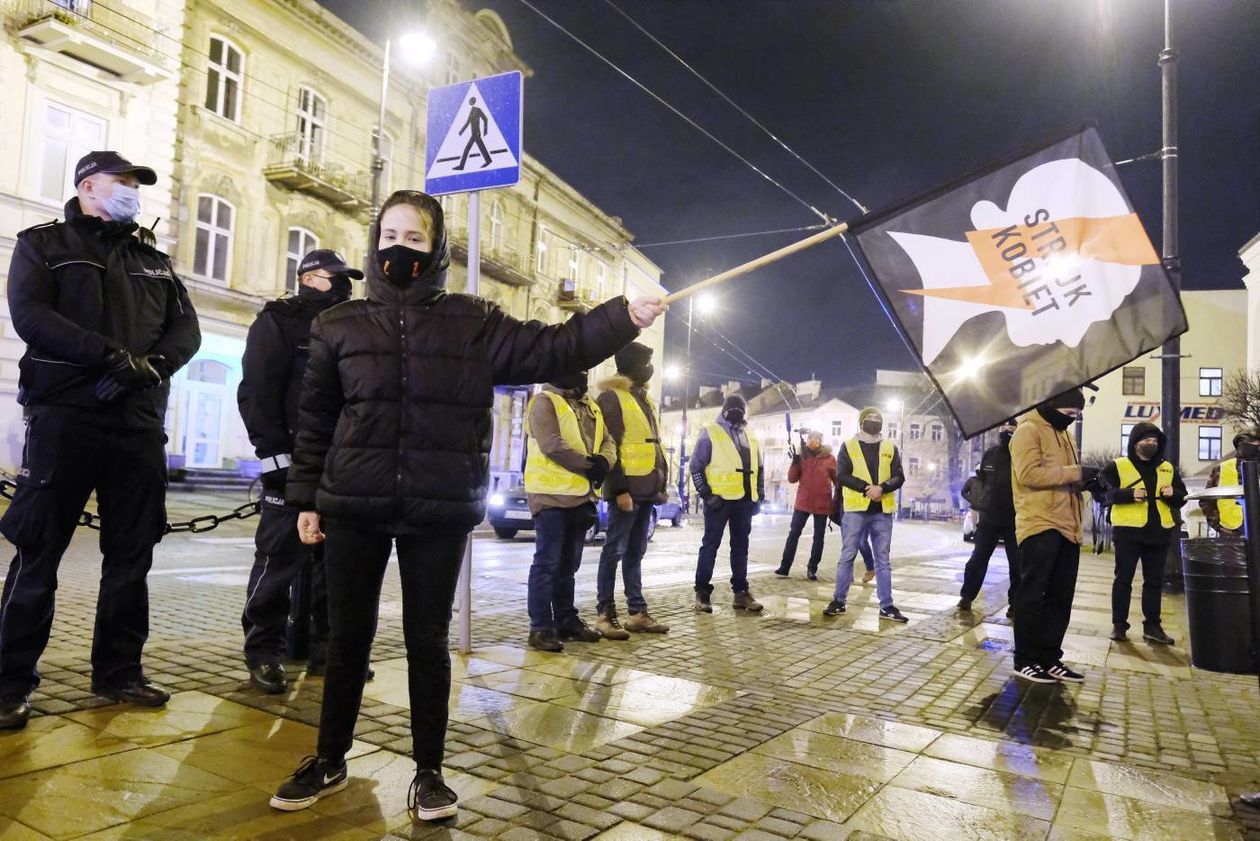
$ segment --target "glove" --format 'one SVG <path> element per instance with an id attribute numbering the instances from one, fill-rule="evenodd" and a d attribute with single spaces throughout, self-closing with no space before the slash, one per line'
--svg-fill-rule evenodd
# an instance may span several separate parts
<path id="1" fill-rule="evenodd" d="M 95 393 L 97 399 L 107 402 L 116 400 L 129 394 L 155 387 L 161 383 L 161 376 L 145 357 L 137 357 L 124 348 L 110 354 L 105 360 L 106 372 L 96 384 Z"/>
<path id="2" fill-rule="evenodd" d="M 802 460 L 800 454 L 793 452 L 791 454 L 791 460 L 792 464 L 798 467 L 801 465 Z"/>
<path id="3" fill-rule="evenodd" d="M 158 375 L 161 381 L 169 380 L 174 372 L 174 368 L 164 355 L 158 354 L 151 354 L 145 357 L 148 362 Z"/>
<path id="4" fill-rule="evenodd" d="M 606 458 L 600 455 L 596 455 L 588 458 L 589 465 L 584 473 L 585 477 L 590 481 L 594 487 L 599 487 L 607 476 L 610 469 L 610 465 Z"/>
<path id="5" fill-rule="evenodd" d="M 709 494 L 703 498 L 703 503 L 705 508 L 710 511 L 715 512 L 721 509 L 724 501 L 723 498 L 715 494 Z"/>
<path id="6" fill-rule="evenodd" d="M 288 472 L 289 468 L 285 467 L 263 473 L 260 478 L 265 494 L 284 498 Z"/>
<path id="7" fill-rule="evenodd" d="M 1089 484 L 1095 481 L 1101 473 L 1101 469 L 1097 467 L 1086 465 L 1081 465 L 1082 481 L 1083 484 Z"/>

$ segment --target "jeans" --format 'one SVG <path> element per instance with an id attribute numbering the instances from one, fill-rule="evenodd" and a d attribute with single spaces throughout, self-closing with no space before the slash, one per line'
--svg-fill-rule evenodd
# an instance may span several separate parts
<path id="1" fill-rule="evenodd" d="M 396 543 L 403 604 L 402 621 L 406 648 L 413 756 L 419 769 L 440 769 L 443 757 L 451 679 L 448 635 L 453 599 L 467 539 L 466 535 L 400 535 L 357 529 L 342 521 L 326 522 L 325 560 L 331 625 L 319 732 L 318 755 L 339 764 L 351 747 L 379 612 L 380 592 L 392 545 Z"/>
<path id="2" fill-rule="evenodd" d="M 578 620 L 578 612 L 574 605 L 575 575 L 580 565 L 585 542 L 585 535 L 592 522 L 593 505 L 585 504 L 576 508 L 550 508 L 540 511 L 535 517 L 535 555 L 529 572 L 527 605 L 531 631 L 556 631 L 574 625 Z"/>
<path id="3" fill-rule="evenodd" d="M 597 580 L 597 611 L 615 609 L 614 593 L 618 564 L 621 564 L 624 593 L 629 612 L 633 614 L 647 611 L 647 604 L 642 594 L 641 563 L 647 548 L 649 530 L 654 504 L 650 502 L 636 502 L 632 511 L 626 513 L 616 506 L 615 500 L 608 503 L 608 525 L 605 543 L 600 556 Z"/>
<path id="4" fill-rule="evenodd" d="M 1141 605 L 1145 626 L 1157 626 L 1161 624 L 1162 583 L 1168 544 L 1147 544 L 1123 540 L 1113 541 L 1115 556 L 1115 576 L 1112 589 L 1112 623 L 1127 628 L 1133 578 L 1140 561 L 1143 577 Z"/>
<path id="5" fill-rule="evenodd" d="M 877 594 L 882 609 L 893 605 L 891 582 L 890 554 L 893 519 L 892 514 L 860 512 L 844 512 L 841 520 L 842 549 L 837 569 L 834 600 L 845 604 L 853 575 L 853 563 L 863 543 L 869 540 L 873 551 Z"/>
<path id="6" fill-rule="evenodd" d="M 813 538 L 807 568 L 808 573 L 815 573 L 821 560 L 827 526 L 827 516 L 798 510 L 793 513 L 779 568 L 779 572 L 788 573 L 794 561 L 800 537 L 806 523 L 812 518 L 813 522 Z"/>
<path id="7" fill-rule="evenodd" d="M 147 581 L 155 545 L 161 538 L 165 522 L 166 470 L 162 429 L 122 429 L 94 424 L 83 412 L 55 407 L 35 407 L 28 416 L 22 468 L 15 497 L 0 522 L 0 531 L 17 548 L 0 596 L 0 698 L 23 697 L 40 684 L 37 664 L 47 645 L 53 623 L 58 567 L 75 531 L 80 513 L 95 489 L 100 522 L 101 570 L 91 654 L 93 684 L 119 685 L 143 678 L 141 655 L 149 633 L 149 600 Z"/>
<path id="8" fill-rule="evenodd" d="M 244 636 L 244 652 L 246 664 L 251 668 L 267 663 L 282 663 L 285 658 L 285 635 L 291 607 L 290 591 L 301 570 L 314 559 L 315 564 L 322 563 L 322 546 L 308 546 L 301 543 L 297 531 L 298 511 L 272 502 L 264 497 L 255 536 L 255 558 L 247 589 L 247 597 L 241 619 Z"/>
<path id="9" fill-rule="evenodd" d="M 695 591 L 708 596 L 714 589 L 711 582 L 716 562 L 716 557 L 728 524 L 730 528 L 730 544 L 731 588 L 736 593 L 749 591 L 747 575 L 749 540 L 754 504 L 746 499 L 734 500 L 724 500 L 716 510 L 704 506 L 704 532 L 698 558 L 695 582 Z"/>
<path id="10" fill-rule="evenodd" d="M 986 575 L 990 559 L 999 541 L 1003 541 L 1009 572 L 1009 578 L 1007 595 L 1009 604 L 1013 604 L 1020 585 L 1021 553 L 1017 542 L 1014 522 L 996 524 L 982 516 L 976 528 L 973 552 L 966 565 L 960 597 L 969 601 L 974 600 L 979 593 Z"/>
<path id="11" fill-rule="evenodd" d="M 1080 545 L 1068 539 L 1055 530 L 1048 530 L 1026 538 L 1021 544 L 1021 580 L 1014 604 L 1015 668 L 1036 665 L 1048 668 L 1060 662 L 1063 654 L 1061 647 L 1070 619 L 1079 563 Z"/>

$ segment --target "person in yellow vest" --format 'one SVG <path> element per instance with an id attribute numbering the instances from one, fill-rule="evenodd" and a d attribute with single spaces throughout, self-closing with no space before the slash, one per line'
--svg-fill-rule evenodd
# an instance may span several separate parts
<path id="1" fill-rule="evenodd" d="M 1211 527 L 1222 536 L 1233 537 L 1241 537 L 1243 532 L 1243 509 L 1240 501 L 1235 499 L 1214 499 L 1206 498 L 1199 501 L 1200 507 Z M 1233 437 L 1233 444 L 1236 456 L 1223 461 L 1214 467 L 1206 484 L 1207 488 L 1241 485 L 1241 477 L 1238 466 L 1238 453 L 1250 450 L 1260 447 L 1260 430 L 1248 429 L 1240 432 Z"/>
<path id="2" fill-rule="evenodd" d="M 549 383 L 532 399 L 527 416 L 527 456 L 524 480 L 529 506 L 535 522 L 535 553 L 528 580 L 529 646 L 542 651 L 562 652 L 563 640 L 598 642 L 602 636 L 583 622 L 574 604 L 574 576 L 580 564 L 586 533 L 595 520 L 595 495 L 616 456 L 616 444 L 606 430 L 602 415 L 594 400 L 586 396 L 588 379 L 585 371 Z"/>
<path id="3" fill-rule="evenodd" d="M 1112 640 L 1126 641 L 1133 577 L 1140 561 L 1143 578 L 1141 601 L 1144 622 L 1143 639 L 1157 644 L 1173 645 L 1174 641 L 1162 628 L 1161 618 L 1162 584 L 1167 551 L 1179 528 L 1181 508 L 1185 502 L 1187 491 L 1179 472 L 1172 463 L 1164 459 L 1165 435 L 1156 425 L 1140 422 L 1131 431 L 1126 456 L 1116 459 L 1102 471 L 1101 480 L 1110 489 L 1111 517 L 1115 563 L 1115 576 L 1112 588 Z"/>
<path id="4" fill-rule="evenodd" d="M 893 517 L 896 510 L 896 492 L 905 482 L 900 453 L 894 444 L 882 436 L 883 422 L 881 411 L 869 406 L 859 413 L 859 433 L 845 443 L 837 456 L 837 487 L 840 494 L 842 549 L 837 569 L 833 601 L 823 610 L 826 617 L 845 613 L 848 592 L 852 583 L 854 559 L 862 543 L 869 539 L 874 558 L 876 589 L 880 607 L 879 618 L 903 623 L 909 621 L 893 603 L 890 558 Z"/>
<path id="5" fill-rule="evenodd" d="M 646 390 L 653 372 L 651 347 L 633 341 L 615 355 L 617 376 L 600 383 L 602 390 L 597 401 L 617 450 L 617 459 L 602 487 L 608 506 L 607 535 L 600 558 L 597 582 L 597 619 L 595 627 L 606 639 L 626 640 L 630 632 L 665 633 L 670 627 L 651 618 L 642 592 L 641 563 L 646 551 L 654 506 L 667 499 L 668 464 L 661 445 L 658 409 Z M 619 564 L 621 568 L 628 613 L 623 629 L 617 617 L 614 592 Z"/>
<path id="6" fill-rule="evenodd" d="M 764 607 L 752 597 L 747 579 L 748 549 L 752 517 L 759 512 L 764 494 L 762 461 L 759 444 L 746 425 L 747 404 L 742 396 L 733 393 L 725 398 L 719 418 L 702 429 L 690 462 L 691 478 L 703 505 L 704 532 L 698 558 L 695 580 L 695 610 L 712 614 L 711 595 L 713 588 L 711 582 L 718 550 L 729 523 L 731 579 L 735 609 L 758 613 Z"/>

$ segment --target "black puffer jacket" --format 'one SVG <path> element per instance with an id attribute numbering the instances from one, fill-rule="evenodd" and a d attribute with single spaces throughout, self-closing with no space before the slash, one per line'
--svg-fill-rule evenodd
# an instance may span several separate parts
<path id="1" fill-rule="evenodd" d="M 433 202 L 435 259 L 427 271 L 403 289 L 385 280 L 375 256 L 367 262 L 368 298 L 337 306 L 318 316 L 311 331 L 308 363 L 300 405 L 300 425 L 285 494 L 290 505 L 393 533 L 466 533 L 484 518 L 495 385 L 545 382 L 595 365 L 638 336 L 623 298 L 614 299 L 559 326 L 518 321 L 483 299 L 443 291 L 450 256 L 439 207 Z"/>
<path id="2" fill-rule="evenodd" d="M 1165 544 L 1178 529 L 1182 519 L 1180 511 L 1186 501 L 1187 491 L 1179 469 L 1174 466 L 1172 484 L 1173 492 L 1170 497 L 1159 497 L 1158 467 L 1164 460 L 1166 439 L 1162 430 L 1154 424 L 1141 421 L 1131 430 L 1126 454 L 1138 472 L 1142 486 L 1146 489 L 1148 513 L 1146 525 L 1141 527 L 1117 526 L 1113 528 L 1113 540 L 1156 545 Z M 1136 486 L 1126 486 L 1121 483 L 1116 461 L 1112 461 L 1101 472 L 1101 480 L 1108 490 L 1107 497 L 1110 505 L 1134 503 Z M 1136 447 L 1138 442 L 1149 436 L 1155 436 L 1159 443 L 1156 454 L 1148 461 L 1137 456 Z M 1157 503 L 1162 498 L 1172 510 L 1175 526 L 1166 530 L 1161 524 Z"/>

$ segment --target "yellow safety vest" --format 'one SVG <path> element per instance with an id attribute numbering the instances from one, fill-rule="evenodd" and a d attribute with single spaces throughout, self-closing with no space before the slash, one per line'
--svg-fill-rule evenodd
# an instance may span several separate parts
<path id="1" fill-rule="evenodd" d="M 846 443 L 846 449 L 853 466 L 853 476 L 869 485 L 874 484 L 881 485 L 891 479 L 891 467 L 896 446 L 886 438 L 880 442 L 879 454 L 878 481 L 872 480 L 869 469 L 857 438 L 851 438 Z M 872 501 L 861 491 L 854 490 L 846 486 L 842 486 L 843 507 L 845 512 L 866 512 Z M 887 493 L 881 498 L 882 513 L 893 514 L 896 508 L 895 494 Z"/>
<path id="2" fill-rule="evenodd" d="M 645 398 L 652 417 L 646 414 L 636 398 L 628 390 L 614 389 L 620 405 L 624 428 L 624 432 L 618 450 L 619 461 L 626 476 L 635 477 L 650 475 L 656 468 L 659 440 L 654 429 L 659 429 L 659 418 L 654 404 L 650 397 Z"/>
<path id="3" fill-rule="evenodd" d="M 1227 529 L 1234 530 L 1240 529 L 1243 524 L 1243 508 L 1237 499 L 1217 499 L 1217 506 L 1221 526 Z M 1240 485 L 1237 457 L 1223 462 L 1220 467 L 1219 486 L 1225 486 Z"/>
<path id="4" fill-rule="evenodd" d="M 525 490 L 529 493 L 568 496 L 585 496 L 591 492 L 591 483 L 584 475 L 573 472 L 561 466 L 543 453 L 529 426 L 528 417 L 537 396 L 544 396 L 552 400 L 562 441 L 571 449 L 589 456 L 601 449 L 605 433 L 604 419 L 596 404 L 588 397 L 583 397 L 580 402 L 594 412 L 595 428 L 592 448 L 588 449 L 580 430 L 577 414 L 564 397 L 553 392 L 543 391 L 530 401 L 527 411 L 526 430 L 528 437 L 528 451 L 524 476 Z"/>
<path id="5" fill-rule="evenodd" d="M 711 459 L 705 470 L 705 476 L 711 491 L 726 500 L 739 500 L 744 498 L 744 470 L 741 456 L 732 438 L 723 426 L 711 422 L 704 427 L 708 434 L 712 447 Z M 750 449 L 750 479 L 751 501 L 759 500 L 758 489 L 760 468 L 758 443 L 749 429 L 745 427 Z"/>
<path id="6" fill-rule="evenodd" d="M 1130 503 L 1114 504 L 1111 510 L 1111 521 L 1114 526 L 1140 528 L 1148 524 L 1149 516 L 1149 507 L 1147 499 Z M 1174 524 L 1172 510 L 1162 497 L 1158 497 L 1158 488 L 1172 485 L 1174 473 L 1172 463 L 1163 460 L 1157 467 L 1156 496 L 1156 507 L 1159 513 L 1161 525 L 1165 528 L 1172 528 Z M 1120 457 L 1116 462 L 1121 488 L 1135 488 L 1142 484 L 1140 473 L 1128 457 Z"/>

